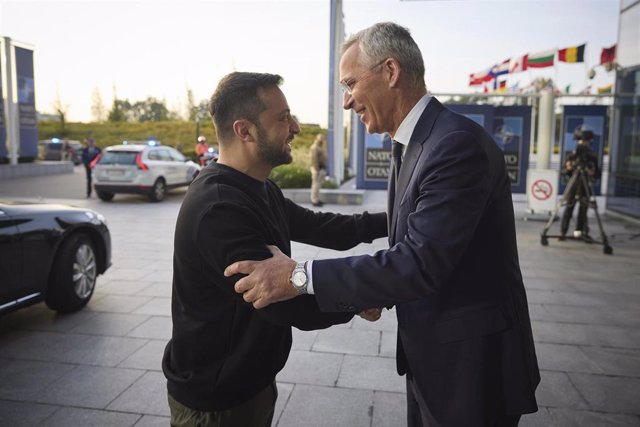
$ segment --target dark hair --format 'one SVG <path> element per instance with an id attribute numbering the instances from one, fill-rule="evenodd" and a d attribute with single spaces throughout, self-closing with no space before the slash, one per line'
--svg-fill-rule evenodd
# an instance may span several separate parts
<path id="1" fill-rule="evenodd" d="M 594 132 L 586 127 L 587 126 L 582 125 L 577 127 L 574 132 L 574 139 L 577 140 L 590 141 L 594 139 Z"/>
<path id="2" fill-rule="evenodd" d="M 244 118 L 257 124 L 259 114 L 267 108 L 258 95 L 258 90 L 281 85 L 283 80 L 280 75 L 263 73 L 233 72 L 222 78 L 210 99 L 208 107 L 216 130 L 218 141 L 223 142 L 233 134 L 232 128 L 234 121 Z"/>

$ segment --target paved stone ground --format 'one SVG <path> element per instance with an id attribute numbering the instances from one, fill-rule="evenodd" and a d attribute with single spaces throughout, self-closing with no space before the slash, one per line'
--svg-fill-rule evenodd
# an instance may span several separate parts
<path id="1" fill-rule="evenodd" d="M 165 383 L 160 367 L 161 354 L 171 330 L 170 303 L 172 241 L 175 219 L 185 190 L 176 190 L 161 204 L 153 204 L 138 196 L 117 196 L 111 204 L 83 198 L 84 178 L 82 169 L 76 168 L 73 174 L 0 181 L 0 197 L 39 199 L 91 207 L 107 216 L 113 239 L 113 267 L 99 280 L 95 296 L 84 310 L 70 315 L 59 316 L 41 304 L 0 317 L 0 426 L 137 426 L 168 425 Z M 541 247 L 539 235 L 544 223 L 531 218 L 524 222 L 524 204 L 515 202 L 520 260 L 527 288 L 542 381 L 537 393 L 540 412 L 523 417 L 521 426 L 640 426 L 640 227 L 608 216 L 604 222 L 614 250 L 613 256 L 603 255 L 601 246 L 551 240 L 548 247 Z M 288 364 L 278 376 L 279 396 L 274 426 L 405 426 L 405 381 L 395 373 L 395 316 L 392 309 L 374 324 L 355 318 L 351 323 L 321 331 L 307 332 L 294 331 L 294 345 Z M 385 209 L 385 192 L 367 191 L 364 206 L 326 205 L 323 209 L 345 213 Z M 343 256 L 345 252 L 329 251 L 295 243 L 294 256 L 301 259 Z M 385 247 L 384 238 L 346 252 L 350 254 L 369 253 Z"/>

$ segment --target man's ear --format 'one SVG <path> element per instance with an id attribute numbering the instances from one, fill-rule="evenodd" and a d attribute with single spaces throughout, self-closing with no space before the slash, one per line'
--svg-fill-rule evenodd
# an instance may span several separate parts
<path id="1" fill-rule="evenodd" d="M 389 87 L 394 88 L 392 87 L 397 87 L 400 77 L 402 70 L 398 61 L 394 58 L 388 58 L 382 65 L 383 69 L 383 73 L 388 83 Z"/>
<path id="2" fill-rule="evenodd" d="M 238 119 L 233 124 L 233 129 L 235 134 L 241 141 L 246 142 L 254 142 L 255 139 L 252 133 L 253 128 L 255 128 L 254 124 L 248 120 L 244 119 Z"/>

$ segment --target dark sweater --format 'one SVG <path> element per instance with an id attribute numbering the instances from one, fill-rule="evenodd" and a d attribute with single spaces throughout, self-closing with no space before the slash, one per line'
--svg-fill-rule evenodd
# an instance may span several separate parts
<path id="1" fill-rule="evenodd" d="M 248 259 L 261 260 L 272 256 L 265 245 L 276 245 L 286 255 L 291 255 L 290 240 L 341 250 L 387 235 L 386 214 L 341 215 L 311 211 L 285 199 L 279 188 L 271 181 L 261 182 L 224 165 L 213 163 L 204 169 L 190 186 L 177 219 L 174 246 L 174 265 L 172 301 L 173 334 L 165 350 L 162 364 L 171 396 L 184 405 L 195 410 L 216 411 L 228 409 L 248 400 L 273 381 L 287 360 L 292 342 L 291 325 L 303 330 L 319 329 L 350 321 L 353 313 L 321 313 L 313 296 L 305 295 L 255 311 L 232 287 L 239 277 L 225 278 L 222 271 L 234 261 Z"/>

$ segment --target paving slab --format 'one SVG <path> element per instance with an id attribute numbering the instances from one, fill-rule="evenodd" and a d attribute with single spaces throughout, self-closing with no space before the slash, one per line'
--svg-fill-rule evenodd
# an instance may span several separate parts
<path id="1" fill-rule="evenodd" d="M 296 384 L 286 405 L 277 425 L 281 427 L 298 427 L 302 426 L 309 427 L 370 427 L 373 410 L 373 392 L 369 390 L 359 390 L 331 387 L 316 386 L 300 384 Z"/>
<path id="2" fill-rule="evenodd" d="M 93 208 L 107 217 L 113 240 L 113 266 L 100 279 L 90 305 L 78 312 L 60 316 L 41 303 L 0 317 L 0 426 L 65 425 L 94 425 L 167 426 L 166 384 L 159 365 L 171 328 L 170 310 L 173 231 L 184 190 L 172 191 L 162 203 L 153 204 L 138 196 L 117 196 L 111 204 L 83 198 L 84 171 L 78 168 L 78 173 L 27 180 L 13 180 L 0 188 L 0 197 L 33 198 Z M 546 248 L 540 245 L 541 220 L 523 220 L 528 214 L 524 202 L 514 202 L 520 259 L 543 380 L 537 392 L 539 412 L 521 417 L 521 427 L 551 427 L 640 426 L 639 403 L 640 353 L 640 225 L 605 215 L 604 224 L 615 252 L 612 256 L 603 255 L 601 246 L 551 240 Z M 396 320 L 394 309 L 384 311 L 380 322 L 370 323 L 356 316 L 351 322 L 324 330 L 307 332 L 293 330 L 293 347 L 289 361 L 277 378 L 279 393 L 273 427 L 308 426 L 390 427 L 406 425 L 404 378 L 395 372 Z M 372 253 L 386 247 L 386 238 L 345 251 L 327 250 L 293 242 L 292 249 L 295 259 L 315 259 Z M 365 191 L 363 206 L 326 204 L 320 211 L 349 213 L 374 212 L 386 209 L 385 191 Z M 78 195 L 69 189 L 79 188 Z"/>
<path id="3" fill-rule="evenodd" d="M 166 380 L 162 372 L 146 372 L 125 391 L 116 398 L 108 405 L 107 409 L 116 411 L 163 416 L 170 416 L 167 400 L 166 389 Z"/>
<path id="4" fill-rule="evenodd" d="M 56 406 L 32 403 L 8 401 L 0 400 L 0 413 L 2 416 L 1 425 L 16 427 L 27 427 L 39 425 L 46 419 L 52 415 L 59 408 Z"/>
<path id="5" fill-rule="evenodd" d="M 43 427 L 67 427 L 72 426 L 95 427 L 111 427 L 132 426 L 142 417 L 137 414 L 131 414 L 80 408 L 64 407 L 58 411 L 39 425 Z"/>

